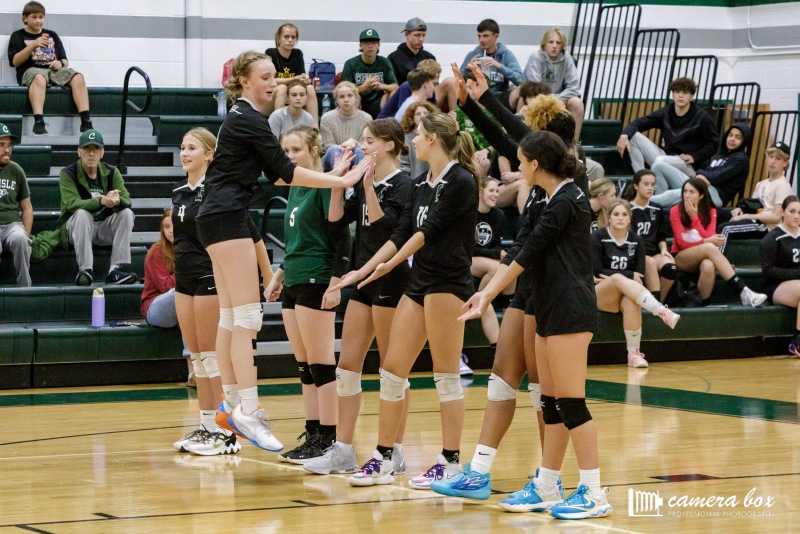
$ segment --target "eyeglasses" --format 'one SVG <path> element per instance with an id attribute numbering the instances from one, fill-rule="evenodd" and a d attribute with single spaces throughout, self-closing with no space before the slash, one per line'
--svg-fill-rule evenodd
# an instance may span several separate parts
<path id="1" fill-rule="evenodd" d="M 13 145 L 10 143 L 0 143 L 0 150 L 9 150 L 11 149 Z"/>

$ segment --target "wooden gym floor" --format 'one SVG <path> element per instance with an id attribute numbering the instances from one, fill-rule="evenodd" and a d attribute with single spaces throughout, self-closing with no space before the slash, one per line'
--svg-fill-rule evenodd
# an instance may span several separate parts
<path id="1" fill-rule="evenodd" d="M 613 513 L 609 518 L 573 522 L 557 521 L 544 514 L 512 514 L 499 511 L 495 504 L 508 492 L 520 489 L 541 459 L 534 416 L 527 394 L 519 393 L 517 416 L 499 451 L 492 475 L 495 493 L 488 502 L 449 498 L 410 488 L 403 475 L 391 486 L 352 489 L 341 475 L 316 477 L 246 443 L 236 457 L 199 457 L 174 452 L 172 442 L 194 427 L 197 415 L 195 392 L 177 385 L 11 391 L 0 393 L 0 471 L 4 488 L 0 494 L 0 533 L 189 532 L 410 532 L 636 532 L 800 532 L 800 360 L 786 357 L 769 358 L 653 364 L 646 372 L 619 366 L 591 366 L 586 396 L 600 432 L 602 482 L 610 487 Z M 427 469 L 441 448 L 438 400 L 429 376 L 413 379 L 412 412 L 405 441 L 409 474 Z M 297 380 L 274 380 L 261 383 L 260 391 L 272 419 L 273 432 L 290 448 L 304 424 Z M 479 373 L 465 390 L 468 409 L 462 445 L 462 462 L 471 460 L 481 425 L 486 398 L 486 374 Z M 356 443 L 358 462 L 364 462 L 376 443 L 378 380 L 365 376 L 365 394 Z M 571 448 L 561 473 L 568 493 L 577 485 L 577 468 Z M 657 492 L 662 503 L 629 508 L 629 492 Z"/>

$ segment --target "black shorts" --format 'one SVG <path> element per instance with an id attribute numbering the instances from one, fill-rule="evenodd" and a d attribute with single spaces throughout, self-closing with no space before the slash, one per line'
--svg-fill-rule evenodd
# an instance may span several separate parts
<path id="1" fill-rule="evenodd" d="M 176 275 L 176 279 L 175 292 L 194 297 L 209 296 L 213 296 L 217 295 L 216 284 L 214 280 L 213 273 L 205 276 L 192 278 Z"/>
<path id="2" fill-rule="evenodd" d="M 404 261 L 388 274 L 381 279 L 367 285 L 360 289 L 356 288 L 352 293 L 350 299 L 370 307 L 373 306 L 396 308 L 400 300 L 404 293 L 410 269 L 407 262 Z"/>
<path id="3" fill-rule="evenodd" d="M 507 308 L 517 309 L 525 311 L 526 309 L 526 302 L 529 298 L 532 293 L 532 289 L 530 287 L 524 288 L 520 288 L 518 287 L 509 304 Z"/>
<path id="4" fill-rule="evenodd" d="M 221 242 L 239 239 L 252 239 L 254 243 L 262 240 L 261 235 L 246 210 L 238 210 L 213 214 L 200 218 L 196 220 L 198 236 L 203 246 L 207 248 L 212 245 Z"/>
<path id="5" fill-rule="evenodd" d="M 767 295 L 769 304 L 774 304 L 773 299 L 774 294 L 777 289 L 782 282 L 767 281 L 764 285 L 761 290 L 761 292 Z"/>
<path id="6" fill-rule="evenodd" d="M 304 284 L 299 284 L 289 287 L 285 287 L 282 294 L 282 309 L 295 309 L 296 306 L 301 306 L 309 308 L 334 313 L 335 309 L 322 310 L 322 301 L 324 294 L 328 287 L 328 284 L 313 284 L 308 283 Z"/>
<path id="7" fill-rule="evenodd" d="M 454 295 L 461 300 L 465 302 L 475 293 L 473 285 L 465 286 L 460 284 L 444 283 L 442 284 L 434 285 L 427 288 L 424 293 L 410 293 L 406 292 L 405 295 L 419 305 L 424 307 L 424 299 L 426 295 L 441 293 L 446 293 Z"/>

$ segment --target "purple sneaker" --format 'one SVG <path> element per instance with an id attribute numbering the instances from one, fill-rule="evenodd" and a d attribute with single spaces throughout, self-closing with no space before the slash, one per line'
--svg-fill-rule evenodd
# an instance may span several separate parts
<path id="1" fill-rule="evenodd" d="M 366 486 L 390 484 L 394 481 L 393 464 L 392 460 L 385 460 L 377 450 L 373 452 L 373 457 L 358 471 L 347 479 L 351 486 Z"/>
<path id="2" fill-rule="evenodd" d="M 426 471 L 409 480 L 410 486 L 416 489 L 430 489 L 431 482 L 440 481 L 448 481 L 462 471 L 461 465 L 456 463 L 451 464 L 440 454 L 437 458 L 437 462 Z"/>

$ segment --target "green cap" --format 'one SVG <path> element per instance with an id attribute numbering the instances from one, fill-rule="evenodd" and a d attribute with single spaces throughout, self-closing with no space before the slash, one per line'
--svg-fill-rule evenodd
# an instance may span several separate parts
<path id="1" fill-rule="evenodd" d="M 5 137 L 10 137 L 12 142 L 18 142 L 19 140 L 18 136 L 14 135 L 10 130 L 6 124 L 0 123 L 0 138 Z"/>
<path id="2" fill-rule="evenodd" d="M 82 148 L 88 145 L 95 145 L 100 147 L 104 146 L 103 138 L 100 132 L 94 129 L 89 129 L 81 134 L 79 141 L 79 147 Z"/>
<path id="3" fill-rule="evenodd" d="M 374 29 L 368 28 L 361 32 L 359 37 L 359 41 L 380 40 L 378 32 Z"/>

